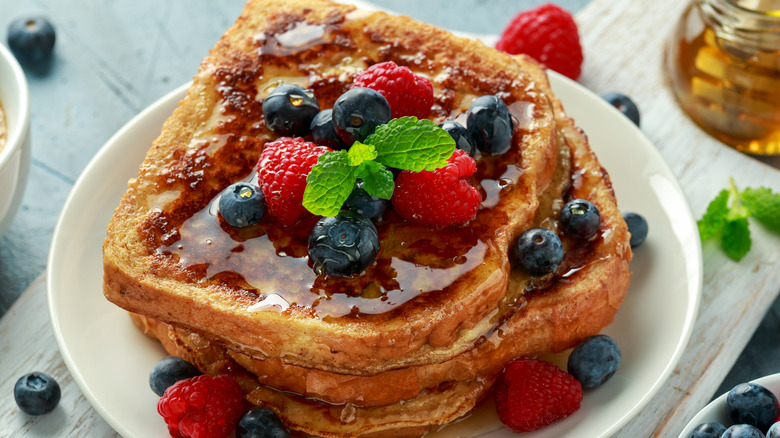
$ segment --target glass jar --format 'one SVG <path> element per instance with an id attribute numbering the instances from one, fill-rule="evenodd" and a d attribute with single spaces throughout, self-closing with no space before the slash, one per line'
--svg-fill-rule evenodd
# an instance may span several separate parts
<path id="1" fill-rule="evenodd" d="M 780 155 L 780 0 L 694 0 L 683 13 L 665 53 L 666 74 L 674 94 L 689 117 L 711 135 L 743 152 L 761 155 Z"/>

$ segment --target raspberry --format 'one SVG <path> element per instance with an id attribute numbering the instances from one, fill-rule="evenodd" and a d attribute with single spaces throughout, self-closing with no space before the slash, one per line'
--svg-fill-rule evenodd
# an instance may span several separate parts
<path id="1" fill-rule="evenodd" d="M 158 413 L 164 418 L 171 436 L 187 438 L 223 438 L 229 436 L 246 410 L 242 390 L 233 378 L 228 376 L 217 376 L 201 375 L 188 379 L 182 380 L 167 389 L 158 402 L 157 407 Z"/>
<path id="2" fill-rule="evenodd" d="M 521 12 L 514 17 L 502 33 L 496 45 L 496 49 L 512 54 L 526 54 L 553 70 L 575 80 L 580 76 L 583 56 L 576 23 L 570 13 L 553 4 L 544 4 L 533 9 Z"/>
<path id="3" fill-rule="evenodd" d="M 535 430 L 568 416 L 579 409 L 582 398 L 582 389 L 580 384 L 575 378 L 549 362 L 528 358 L 519 358 L 509 363 L 500 379 L 494 386 L 496 407 L 500 420 L 515 432 L 521 433 Z"/>
<path id="4" fill-rule="evenodd" d="M 476 172 L 476 162 L 464 150 L 456 149 L 445 167 L 432 171 L 422 171 L 418 172 L 406 171 L 400 172 L 395 182 L 395 187 L 391 200 L 396 211 L 406 220 L 441 226 L 466 223 L 474 218 L 481 202 L 481 197 L 477 189 L 472 186 L 468 178 Z"/>
<path id="5" fill-rule="evenodd" d="M 270 212 L 281 223 L 286 226 L 293 225 L 305 212 L 302 206 L 302 199 L 306 184 L 306 178 L 320 156 L 331 149 L 305 141 L 301 138 L 282 137 L 273 142 L 266 144 L 257 166 L 259 183 Z"/>
<path id="6" fill-rule="evenodd" d="M 404 116 L 414 116 L 420 119 L 426 118 L 430 115 L 432 106 L 434 101 L 432 84 L 427 78 L 414 74 L 408 67 L 396 65 L 392 60 L 373 65 L 358 75 L 355 79 L 352 87 L 366 87 L 376 90 L 385 97 L 391 108 L 392 118 L 398 118 Z"/>

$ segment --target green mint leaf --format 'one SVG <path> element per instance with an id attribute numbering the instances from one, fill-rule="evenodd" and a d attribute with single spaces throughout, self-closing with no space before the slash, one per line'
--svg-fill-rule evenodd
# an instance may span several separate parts
<path id="1" fill-rule="evenodd" d="M 371 145 L 365 144 L 355 141 L 348 151 L 349 162 L 350 166 L 356 167 L 360 165 L 364 162 L 376 159 L 377 155 L 375 147 Z"/>
<path id="2" fill-rule="evenodd" d="M 363 189 L 370 195 L 375 197 L 389 200 L 392 196 L 394 189 L 394 182 L 392 173 L 386 167 L 380 163 L 375 161 L 365 161 L 357 170 L 357 176 L 363 180 Z"/>
<path id="3" fill-rule="evenodd" d="M 727 255 L 734 261 L 740 261 L 749 251 L 751 247 L 751 241 L 747 218 L 740 218 L 733 221 L 729 221 L 723 226 L 721 241 L 722 246 Z"/>
<path id="4" fill-rule="evenodd" d="M 366 139 L 366 143 L 375 146 L 377 154 L 376 161 L 391 167 L 418 172 L 422 170 L 435 170 L 446 165 L 455 148 L 455 142 L 449 134 L 431 121 L 426 119 L 419 120 L 415 117 L 407 117 L 409 116 L 391 120 L 388 124 L 378 126 L 373 134 Z"/>
<path id="5" fill-rule="evenodd" d="M 728 214 L 728 210 L 729 191 L 724 189 L 712 200 L 708 206 L 706 211 L 702 217 L 697 223 L 701 239 L 704 241 L 718 234 L 726 223 L 726 218 Z"/>
<path id="6" fill-rule="evenodd" d="M 742 204 L 740 193 L 735 184 L 733 178 L 729 182 L 729 210 L 725 220 L 729 221 L 733 221 L 744 218 L 745 219 L 749 218 L 751 213 L 749 209 Z"/>
<path id="7" fill-rule="evenodd" d="M 753 217 L 775 232 L 780 233 L 780 194 L 772 192 L 769 188 L 762 187 L 757 189 L 747 188 L 741 195 L 742 204 L 749 209 Z"/>
<path id="8" fill-rule="evenodd" d="M 307 210 L 316 215 L 329 216 L 336 216 L 353 189 L 356 181 L 356 168 L 350 165 L 350 159 L 346 150 L 328 152 L 319 157 L 317 164 L 313 167 L 307 178 L 307 185 L 305 189 L 302 204 Z"/>

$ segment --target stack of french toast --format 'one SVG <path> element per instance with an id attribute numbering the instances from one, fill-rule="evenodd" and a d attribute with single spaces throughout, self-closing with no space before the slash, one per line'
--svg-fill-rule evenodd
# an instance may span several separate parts
<path id="1" fill-rule="evenodd" d="M 362 10 L 324 0 L 249 0 L 243 13 L 202 63 L 184 99 L 164 125 L 109 223 L 104 248 L 104 295 L 127 311 L 145 333 L 158 339 L 169 353 L 183 358 L 208 374 L 233 374 L 252 404 L 271 407 L 291 430 L 322 437 L 411 436 L 439 428 L 468 414 L 486 395 L 506 364 L 514 358 L 564 351 L 609 325 L 628 289 L 631 253 L 627 228 L 618 209 L 610 181 L 582 134 L 552 92 L 543 67 L 527 57 L 514 57 L 409 18 Z M 381 245 L 375 261 L 361 274 L 341 278 L 315 272 L 306 253 L 307 237 L 317 217 L 305 217 L 289 227 L 268 218 L 256 226 L 237 230 L 221 223 L 213 201 L 228 185 L 248 178 L 254 172 L 264 145 L 279 136 L 265 126 L 261 102 L 278 84 L 297 84 L 313 91 L 323 110 L 350 88 L 354 76 L 377 62 L 394 61 L 431 80 L 434 89 L 433 122 L 461 119 L 477 96 L 494 95 L 506 103 L 513 117 L 512 147 L 505 154 L 477 156 L 477 172 L 471 179 L 483 198 L 475 218 L 464 225 L 438 227 L 404 220 L 390 209 L 376 225 Z M 558 212 L 569 199 L 585 199 L 597 206 L 602 220 L 595 237 L 584 241 L 561 237 L 565 253 L 561 266 L 553 274 L 531 275 L 516 264 L 512 248 L 520 235 L 531 227 L 544 227 L 559 233 Z"/>

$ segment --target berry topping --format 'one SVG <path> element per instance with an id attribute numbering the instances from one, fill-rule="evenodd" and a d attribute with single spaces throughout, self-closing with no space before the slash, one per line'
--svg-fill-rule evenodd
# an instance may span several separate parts
<path id="1" fill-rule="evenodd" d="M 391 201 L 396 211 L 406 220 L 440 226 L 445 226 L 453 224 L 463 224 L 475 218 L 481 201 L 481 197 L 477 189 L 470 184 L 469 177 L 476 172 L 476 162 L 463 151 L 456 149 L 448 160 L 448 165 L 432 171 L 422 171 L 418 172 L 406 171 L 400 172 L 395 181 L 395 189 L 392 196 Z"/>
<path id="2" fill-rule="evenodd" d="M 631 235 L 630 240 L 630 246 L 633 248 L 642 244 L 646 239 L 648 232 L 648 224 L 645 218 L 640 214 L 632 212 L 627 212 L 622 215 L 628 227 L 628 229 Z"/>
<path id="3" fill-rule="evenodd" d="M 378 91 L 386 98 L 391 108 L 393 118 L 398 118 L 404 116 L 414 116 L 421 119 L 429 117 L 434 100 L 433 86 L 427 78 L 414 74 L 408 67 L 396 65 L 392 60 L 373 65 L 361 73 L 355 78 L 353 87 L 365 87 Z"/>
<path id="4" fill-rule="evenodd" d="M 59 385 L 55 379 L 45 373 L 39 372 L 33 372 L 25 375 L 18 379 L 14 388 L 14 396 L 16 403 L 22 411 L 30 415 L 42 415 L 51 412 L 59 403 L 61 396 L 61 390 Z"/>
<path id="5" fill-rule="evenodd" d="M 564 254 L 562 244 L 560 238 L 551 230 L 544 228 L 532 228 L 525 231 L 518 239 L 515 245 L 515 254 L 518 264 L 527 272 L 533 275 L 545 275 L 554 272 L 562 262 Z"/>
<path id="6" fill-rule="evenodd" d="M 250 410 L 241 418 L 236 429 L 236 438 L 290 438 L 290 433 L 274 411 L 266 407 L 257 407 Z"/>
<path id="7" fill-rule="evenodd" d="M 720 438 L 726 430 L 725 426 L 719 423 L 713 422 L 703 423 L 697 426 L 692 432 L 689 438 Z"/>
<path id="8" fill-rule="evenodd" d="M 49 60 L 53 51 L 56 39 L 55 29 L 47 19 L 42 17 L 18 18 L 9 24 L 7 37 L 8 45 L 12 52 L 20 63 L 33 65 L 42 63 Z"/>
<path id="9" fill-rule="evenodd" d="M 320 156 L 331 149 L 307 142 L 300 138 L 283 137 L 275 141 L 266 144 L 257 167 L 260 187 L 265 197 L 270 213 L 284 225 L 289 226 L 295 223 L 304 211 L 302 207 L 302 199 L 306 184 L 306 178 Z"/>
<path id="10" fill-rule="evenodd" d="M 150 386 L 153 392 L 161 397 L 167 389 L 178 381 L 188 379 L 202 374 L 196 367 L 180 358 L 175 356 L 168 356 L 157 362 L 150 373 L 149 380 Z"/>
<path id="11" fill-rule="evenodd" d="M 319 112 L 312 120 L 310 127 L 310 132 L 314 143 L 320 146 L 325 146 L 335 150 L 340 150 L 348 148 L 348 146 L 336 133 L 332 117 L 332 109 L 327 109 Z"/>
<path id="12" fill-rule="evenodd" d="M 595 388 L 603 384 L 612 377 L 620 365 L 621 353 L 617 343 L 607 335 L 595 335 L 586 339 L 573 349 L 568 359 L 567 368 L 568 372 L 580 382 L 583 388 Z"/>
<path id="13" fill-rule="evenodd" d="M 640 125 L 640 114 L 637 106 L 630 98 L 620 93 L 611 92 L 602 95 L 601 97 L 616 108 L 638 126 Z"/>
<path id="14" fill-rule="evenodd" d="M 363 188 L 363 181 L 357 181 L 355 188 L 344 203 L 344 207 L 348 208 L 372 220 L 379 220 L 385 211 L 388 203 L 388 200 L 372 196 Z"/>
<path id="15" fill-rule="evenodd" d="M 774 394 L 766 388 L 760 385 L 753 383 L 744 383 L 736 386 L 728 392 L 726 399 L 726 411 L 728 416 L 734 424 L 748 424 L 754 426 L 762 431 L 765 431 L 777 420 L 779 411 L 778 406 L 778 401 Z"/>
<path id="16" fill-rule="evenodd" d="M 340 138 L 349 145 L 353 144 L 356 140 L 362 142 L 373 133 L 376 127 L 391 121 L 391 109 L 387 100 L 378 92 L 369 88 L 359 87 L 350 90 L 340 96 L 334 104 L 332 113 L 333 121 L 336 131 Z"/>
<path id="17" fill-rule="evenodd" d="M 240 387 L 232 377 L 224 376 L 213 377 L 208 375 L 202 375 L 179 381 L 166 390 L 164 394 L 157 403 L 157 411 L 164 418 L 171 436 L 176 437 L 193 438 L 198 437 L 221 438 L 228 437 L 245 411 L 243 393 Z"/>
<path id="18" fill-rule="evenodd" d="M 473 157 L 475 152 L 474 140 L 468 130 L 460 124 L 454 121 L 446 121 L 438 125 L 443 129 L 450 134 L 450 135 L 454 140 L 456 144 L 456 148 L 463 150 L 469 155 Z"/>
<path id="19" fill-rule="evenodd" d="M 292 84 L 284 84 L 277 87 L 263 100 L 262 107 L 266 127 L 283 136 L 305 136 L 309 131 L 312 120 L 320 110 L 318 101 L 312 92 L 298 85 Z"/>
<path id="20" fill-rule="evenodd" d="M 473 139 L 475 146 L 483 153 L 489 155 L 499 155 L 508 151 L 511 147 L 513 132 L 513 122 L 506 104 L 496 96 L 489 95 L 477 98 L 470 106 L 467 117 L 467 128 Z"/>
<path id="21" fill-rule="evenodd" d="M 521 358 L 508 363 L 503 374 L 494 387 L 496 407 L 500 420 L 514 431 L 519 433 L 533 431 L 568 416 L 579 409 L 582 398 L 582 390 L 579 382 L 553 364 L 545 361 L 528 358 Z"/>
<path id="22" fill-rule="evenodd" d="M 780 438 L 780 421 L 778 421 L 773 424 L 769 429 L 766 434 L 766 438 Z"/>
<path id="23" fill-rule="evenodd" d="M 765 438 L 764 434 L 757 428 L 751 425 L 747 424 L 737 424 L 728 428 L 721 436 L 721 438 Z"/>
<path id="24" fill-rule="evenodd" d="M 553 4 L 543 4 L 533 9 L 521 12 L 514 17 L 502 33 L 496 45 L 496 49 L 512 54 L 526 54 L 553 70 L 575 80 L 580 76 L 583 59 L 582 49 L 580 44 L 577 26 L 571 14 L 565 10 Z"/>
<path id="25" fill-rule="evenodd" d="M 334 217 L 323 217 L 315 225 L 309 237 L 308 252 L 316 273 L 340 276 L 349 276 L 361 273 L 374 261 L 379 247 L 379 241 L 377 229 L 369 219 L 364 216 L 350 210 L 345 210 Z"/>
<path id="26" fill-rule="evenodd" d="M 260 221 L 266 212 L 265 198 L 259 187 L 245 182 L 239 182 L 228 187 L 221 193 L 218 206 L 220 215 L 229 225 L 239 228 L 250 226 L 255 224 Z"/>
<path id="27" fill-rule="evenodd" d="M 559 221 L 564 234 L 569 237 L 576 239 L 585 240 L 589 239 L 595 235 L 600 227 L 601 219 L 599 211 L 597 207 L 589 201 L 582 199 L 575 199 L 564 205 L 559 215 Z"/>

